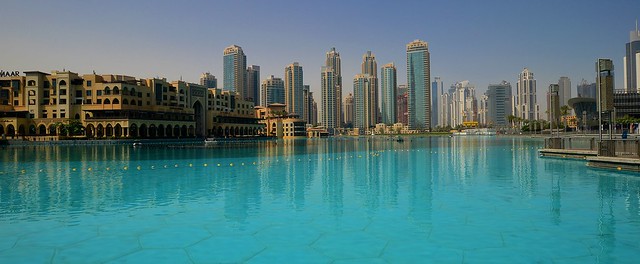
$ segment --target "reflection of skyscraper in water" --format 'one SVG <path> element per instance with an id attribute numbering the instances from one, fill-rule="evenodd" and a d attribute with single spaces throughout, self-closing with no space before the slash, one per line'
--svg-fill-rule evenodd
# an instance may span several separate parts
<path id="1" fill-rule="evenodd" d="M 335 160 L 337 150 L 336 145 L 343 145 L 343 142 L 331 141 L 327 140 L 322 146 L 318 148 L 318 171 L 317 175 L 322 178 L 322 193 L 323 201 L 329 204 L 331 213 L 337 216 L 343 215 L 344 211 L 344 166 L 345 162 L 343 162 L 344 158 L 338 161 Z"/>
<path id="2" fill-rule="evenodd" d="M 431 221 L 433 190 L 433 175 L 424 172 L 429 172 L 430 160 L 427 156 L 431 153 L 425 152 L 406 153 L 408 162 L 408 175 L 409 179 L 407 179 L 409 191 L 408 193 L 410 197 L 410 213 L 409 215 L 414 223 L 418 224 L 420 228 L 429 228 Z"/>
<path id="3" fill-rule="evenodd" d="M 616 204 L 615 198 L 620 195 L 616 192 L 616 182 L 617 178 L 613 177 L 598 177 L 598 197 L 600 204 L 600 215 L 596 222 L 600 247 L 596 254 L 599 260 L 603 263 L 614 263 L 617 261 L 612 256 L 616 247 L 616 220 L 613 206 Z"/>

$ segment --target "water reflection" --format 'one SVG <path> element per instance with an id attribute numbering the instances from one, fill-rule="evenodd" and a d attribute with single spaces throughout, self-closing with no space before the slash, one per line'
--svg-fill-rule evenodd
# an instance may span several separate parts
<path id="1" fill-rule="evenodd" d="M 606 259 L 618 244 L 616 234 L 620 218 L 637 228 L 640 222 L 640 180 L 632 177 L 603 177 L 606 173 L 595 173 L 585 177 L 584 163 L 537 158 L 536 148 L 542 143 L 521 138 L 441 137 L 428 138 L 408 137 L 403 143 L 390 138 L 370 138 L 362 137 L 279 141 L 208 148 L 134 148 L 127 146 L 113 146 L 6 148 L 0 156 L 0 220 L 36 220 L 40 217 L 57 217 L 61 220 L 82 214 L 116 213 L 125 210 L 170 207 L 176 204 L 210 204 L 219 209 L 225 220 L 245 225 L 272 209 L 344 217 L 354 211 L 361 211 L 371 218 L 395 210 L 405 211 L 410 221 L 418 227 L 427 227 L 440 220 L 435 215 L 442 203 L 481 211 L 486 204 L 497 207 L 526 207 L 539 199 L 545 208 L 531 213 L 559 227 L 568 221 L 566 211 L 575 208 L 576 201 L 598 201 L 598 219 L 584 219 L 597 223 L 601 258 Z M 465 204 L 447 204 L 452 197 Z"/>

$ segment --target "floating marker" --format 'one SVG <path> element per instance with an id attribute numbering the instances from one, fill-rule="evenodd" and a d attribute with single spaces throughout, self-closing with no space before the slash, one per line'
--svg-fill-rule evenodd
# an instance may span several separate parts
<path id="1" fill-rule="evenodd" d="M 230 163 L 230 166 L 233 167 L 233 163 Z"/>
<path id="2" fill-rule="evenodd" d="M 240 164 L 243 166 L 246 164 L 242 163 Z"/>
<path id="3" fill-rule="evenodd" d="M 617 167 L 617 170 L 621 170 L 621 167 Z"/>
<path id="4" fill-rule="evenodd" d="M 219 167 L 222 165 L 219 163 L 216 165 Z"/>
<path id="5" fill-rule="evenodd" d="M 168 166 L 166 165 L 164 165 L 164 168 L 168 168 Z"/>
<path id="6" fill-rule="evenodd" d="M 21 170 L 21 174 L 22 172 L 23 174 L 27 171 L 25 170 Z"/>
<path id="7" fill-rule="evenodd" d="M 88 168 L 87 170 L 90 171 L 92 171 L 92 168 Z"/>
<path id="8" fill-rule="evenodd" d="M 205 167 L 207 167 L 209 165 L 206 163 L 202 165 Z"/>
<path id="9" fill-rule="evenodd" d="M 190 167 L 192 167 L 194 165 L 190 163 L 189 166 Z"/>
<path id="10" fill-rule="evenodd" d="M 137 166 L 137 170 L 141 170 L 141 166 Z"/>
<path id="11" fill-rule="evenodd" d="M 72 171 L 76 171 L 76 168 L 72 168 Z"/>
<path id="12" fill-rule="evenodd" d="M 107 167 L 106 170 L 109 171 L 111 169 Z M 152 167 L 153 169 L 153 166 Z"/>
<path id="13" fill-rule="evenodd" d="M 129 168 L 126 166 L 124 166 L 123 169 L 126 170 Z"/>
<path id="14" fill-rule="evenodd" d="M 174 167 L 176 167 L 176 168 L 180 166 L 177 164 L 175 164 Z"/>

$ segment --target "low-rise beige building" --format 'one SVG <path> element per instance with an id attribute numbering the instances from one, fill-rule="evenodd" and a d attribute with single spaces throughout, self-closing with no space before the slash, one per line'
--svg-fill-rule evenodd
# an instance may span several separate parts
<path id="1" fill-rule="evenodd" d="M 277 104 L 271 104 L 266 107 L 256 107 L 256 117 L 266 126 L 266 130 L 264 131 L 264 135 L 270 137 L 284 138 L 307 137 L 306 122 L 298 117 L 298 115 L 292 115 L 286 114 L 286 104 L 275 103 Z"/>
<path id="2" fill-rule="evenodd" d="M 10 76 L 0 77 L 0 135 L 10 138 L 17 137 L 38 140 L 57 139 L 61 131 L 62 125 L 74 121 L 82 123 L 83 130 L 78 133 L 89 138 L 180 138 L 225 137 L 259 135 L 263 126 L 258 123 L 253 108 L 253 103 L 242 99 L 234 93 L 215 89 L 208 89 L 201 85 L 179 81 L 169 82 L 161 78 L 139 79 L 124 75 L 107 75 L 87 74 L 82 76 L 69 71 L 54 71 L 50 74 L 36 71 L 24 72 L 24 76 Z"/>

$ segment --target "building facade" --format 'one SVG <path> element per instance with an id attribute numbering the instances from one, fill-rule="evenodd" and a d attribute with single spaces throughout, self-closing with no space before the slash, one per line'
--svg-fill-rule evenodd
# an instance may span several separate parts
<path id="1" fill-rule="evenodd" d="M 564 76 L 559 78 L 558 84 L 559 92 L 558 90 L 560 106 L 561 105 L 562 106 L 568 105 L 568 101 L 571 97 L 571 82 L 569 78 Z"/>
<path id="2" fill-rule="evenodd" d="M 420 40 L 416 40 L 406 45 L 407 59 L 408 102 L 408 123 L 410 129 L 415 130 L 431 130 L 431 119 L 430 66 L 430 55 L 428 49 L 428 43 Z"/>
<path id="3" fill-rule="evenodd" d="M 285 104 L 285 94 L 284 81 L 280 78 L 276 77 L 272 75 L 270 77 L 262 81 L 261 88 L 261 100 L 262 100 L 260 105 L 264 107 L 268 107 L 269 105 L 278 103 L 281 104 Z"/>
<path id="4" fill-rule="evenodd" d="M 547 109 L 548 109 L 547 118 L 551 123 L 553 125 L 558 125 L 560 121 L 560 115 L 561 117 L 560 109 L 561 105 L 560 92 L 560 88 L 558 84 L 550 84 L 548 90 L 547 98 L 548 102 Z"/>
<path id="5" fill-rule="evenodd" d="M 286 111 L 291 114 L 295 114 L 299 116 L 303 116 L 304 110 L 304 104 L 303 92 L 304 88 L 303 73 L 303 69 L 298 62 L 295 62 L 285 67 L 285 78 L 284 82 L 285 88 L 285 97 Z"/>
<path id="6" fill-rule="evenodd" d="M 407 85 L 402 84 L 404 85 L 398 85 L 397 93 L 396 98 L 397 98 L 396 105 L 396 119 L 398 123 L 402 123 L 403 125 L 408 126 L 408 92 Z"/>
<path id="7" fill-rule="evenodd" d="M 353 127 L 354 125 L 355 112 L 354 109 L 354 97 L 352 93 L 349 93 L 345 98 L 344 105 L 343 110 L 344 108 L 344 119 L 345 127 Z"/>
<path id="8" fill-rule="evenodd" d="M 256 65 L 252 65 L 247 68 L 246 74 L 247 78 L 247 94 L 246 99 L 253 102 L 257 105 L 260 101 L 260 89 L 261 85 L 260 76 L 260 67 Z"/>
<path id="9" fill-rule="evenodd" d="M 521 118 L 525 120 L 539 120 L 538 109 L 536 94 L 536 81 L 533 73 L 526 68 L 524 68 L 522 72 L 519 74 L 518 78 L 516 94 L 514 102 L 515 116 Z"/>
<path id="10" fill-rule="evenodd" d="M 202 73 L 200 77 L 200 85 L 205 87 L 206 88 L 217 88 L 217 81 L 216 77 L 208 72 L 204 73 Z"/>
<path id="11" fill-rule="evenodd" d="M 636 22 L 636 27 L 635 31 L 630 31 L 630 42 L 626 43 L 626 51 L 624 59 L 623 57 L 624 73 L 624 88 L 627 92 L 631 92 L 640 91 L 640 33 Z"/>
<path id="12" fill-rule="evenodd" d="M 465 122 L 478 122 L 478 108 L 477 99 L 475 93 L 475 86 L 470 83 L 469 81 L 465 80 L 466 81 L 456 82 L 450 89 L 451 102 L 449 107 L 450 109 L 451 126 L 454 127 L 461 125 Z"/>
<path id="13" fill-rule="evenodd" d="M 377 77 L 367 74 L 359 74 L 354 77 L 353 84 L 354 93 L 353 96 L 353 108 L 354 114 L 353 127 L 358 128 L 363 132 L 374 127 L 377 122 L 377 101 L 376 99 Z"/>
<path id="14" fill-rule="evenodd" d="M 322 97 L 323 99 L 322 106 L 323 120 L 322 125 L 332 134 L 334 133 L 334 129 L 342 127 L 343 121 L 342 96 L 341 60 L 340 55 L 333 47 L 326 55 L 325 65 L 321 70 Z"/>
<path id="15" fill-rule="evenodd" d="M 232 45 L 224 49 L 223 56 L 223 89 L 226 90 L 239 93 L 243 98 L 248 97 L 247 86 L 246 66 L 247 64 L 245 55 L 241 47 L 236 45 Z"/>
<path id="16" fill-rule="evenodd" d="M 510 83 L 506 81 L 502 81 L 501 83 L 497 84 L 491 84 L 489 85 L 486 93 L 487 97 L 487 117 L 486 124 L 492 126 L 496 128 L 505 128 L 509 126 L 508 116 L 512 115 L 511 111 L 512 87 Z"/>
<path id="17" fill-rule="evenodd" d="M 439 118 L 440 106 L 438 102 L 441 95 L 442 95 L 443 89 L 443 83 L 440 77 L 435 77 L 433 82 L 431 84 L 431 119 L 432 127 L 439 126 L 441 126 Z"/>
<path id="18" fill-rule="evenodd" d="M 581 82 L 577 87 L 577 97 L 584 98 L 596 98 L 596 83 L 589 83 L 585 80 L 583 78 Z"/>
<path id="19" fill-rule="evenodd" d="M 385 64 L 381 69 L 381 122 L 388 125 L 392 125 L 396 123 L 397 119 L 397 93 L 396 95 L 397 87 L 397 69 L 393 63 Z"/>
<path id="20" fill-rule="evenodd" d="M 222 97 L 220 89 L 209 89 L 201 85 L 179 81 L 169 82 L 162 78 L 140 79 L 124 75 L 103 75 L 91 74 L 81 75 L 68 71 L 54 71 L 50 74 L 36 71 L 31 71 L 22 76 L 0 78 L 0 92 L 3 100 L 0 100 L 0 133 L 12 138 L 20 137 L 31 140 L 54 140 L 62 136 L 76 136 L 101 139 L 140 138 L 189 138 L 215 136 L 257 135 L 261 129 L 254 116 L 252 103 L 235 98 L 235 94 L 228 91 Z M 221 115 L 248 119 L 231 119 L 223 125 L 217 125 Z M 80 126 L 77 131 L 67 131 L 65 125 L 76 124 Z"/>

